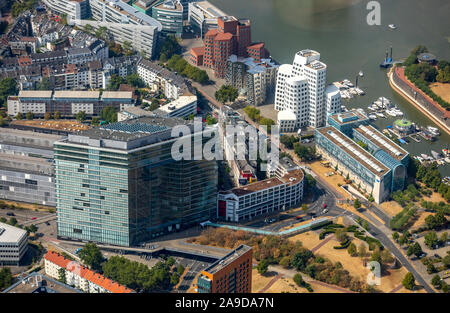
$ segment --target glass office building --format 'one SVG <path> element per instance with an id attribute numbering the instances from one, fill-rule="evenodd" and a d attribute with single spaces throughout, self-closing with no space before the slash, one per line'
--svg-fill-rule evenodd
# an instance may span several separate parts
<path id="1" fill-rule="evenodd" d="M 58 237 L 86 241 L 91 241 L 115 245 L 131 246 L 143 241 L 177 230 L 185 228 L 215 217 L 217 189 L 217 161 L 195 160 L 174 161 L 171 154 L 172 145 L 175 139 L 171 137 L 171 128 L 182 123 L 192 129 L 194 125 L 181 119 L 154 117 L 143 117 L 117 123 L 71 135 L 65 140 L 54 143 L 58 224 Z"/>

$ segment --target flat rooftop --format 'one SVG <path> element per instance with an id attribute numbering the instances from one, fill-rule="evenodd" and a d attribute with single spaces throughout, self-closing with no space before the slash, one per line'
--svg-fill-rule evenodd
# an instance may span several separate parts
<path id="1" fill-rule="evenodd" d="M 198 2 L 192 2 L 192 4 L 203 11 L 205 19 L 206 18 L 211 18 L 223 16 L 227 16 L 229 14 L 227 14 L 209 2 L 207 1 L 200 1 Z"/>
<path id="2" fill-rule="evenodd" d="M 176 110 L 180 109 L 197 101 L 197 96 L 180 96 L 180 97 L 173 101 L 169 103 L 162 106 L 156 110 L 155 111 L 159 112 L 170 113 Z"/>
<path id="3" fill-rule="evenodd" d="M 159 9 L 165 10 L 178 12 L 182 12 L 183 11 L 183 7 L 180 4 L 180 3 L 174 0 L 164 0 L 163 2 L 158 5 L 155 5 L 154 8 Z"/>
<path id="4" fill-rule="evenodd" d="M 27 234 L 28 233 L 24 230 L 20 228 L 12 226 L 8 224 L 0 222 L 0 243 L 12 243 L 14 244 L 21 240 L 23 236 Z"/>
<path id="5" fill-rule="evenodd" d="M 360 112 L 356 110 L 352 110 L 350 111 L 341 113 L 337 113 L 330 116 L 335 122 L 341 125 L 349 123 L 352 123 L 359 120 L 368 120 L 368 117 Z"/>
<path id="6" fill-rule="evenodd" d="M 18 96 L 20 98 L 51 98 L 52 96 L 53 91 L 51 90 L 41 90 L 37 91 L 31 90 L 20 90 Z"/>
<path id="7" fill-rule="evenodd" d="M 284 185 L 290 186 L 299 182 L 303 180 L 304 175 L 302 170 L 293 170 L 284 176 L 280 178 L 275 177 L 267 179 L 253 183 L 237 188 L 232 189 L 230 192 L 234 193 L 235 195 L 239 197 L 269 188 L 277 186 Z"/>
<path id="8" fill-rule="evenodd" d="M 151 135 L 166 131 L 178 125 L 188 125 L 192 124 L 192 121 L 187 121 L 180 118 L 167 118 L 156 116 L 145 116 L 127 120 L 99 127 L 100 128 L 94 128 L 78 133 L 77 136 L 82 136 L 94 139 L 109 139 L 119 141 L 131 141 Z"/>
<path id="9" fill-rule="evenodd" d="M 315 55 L 320 55 L 320 53 L 316 51 L 308 49 L 304 49 L 306 50 L 302 50 L 296 53 L 298 54 L 298 55 L 303 57 L 307 57 Z"/>
<path id="10" fill-rule="evenodd" d="M 94 99 L 98 99 L 100 95 L 100 91 L 74 91 L 69 90 L 65 91 L 55 91 L 54 93 L 54 97 L 55 99 L 60 98 L 60 99 L 69 98 L 73 98 Z"/>
<path id="11" fill-rule="evenodd" d="M 363 126 L 365 125 L 360 125 L 359 127 L 354 129 L 356 131 L 366 138 L 381 149 L 383 150 L 395 159 L 399 161 L 403 159 L 408 153 L 408 152 L 393 142 L 380 132 L 371 125 Z"/>
<path id="12" fill-rule="evenodd" d="M 23 278 L 2 292 L 5 293 L 83 293 L 82 291 L 71 287 L 45 275 L 37 273 L 31 273 L 31 274 Z M 40 286 L 36 285 L 39 284 Z"/>
<path id="13" fill-rule="evenodd" d="M 131 91 L 103 91 L 102 94 L 102 99 L 132 99 L 133 97 L 133 92 Z"/>
<path id="14" fill-rule="evenodd" d="M 374 174 L 379 177 L 384 176 L 390 169 L 383 164 L 364 149 L 344 134 L 342 133 L 334 127 L 330 126 L 317 129 L 317 131 L 353 158 L 360 163 Z"/>
<path id="15" fill-rule="evenodd" d="M 41 129 L 58 130 L 70 132 L 75 132 L 83 130 L 86 130 L 90 128 L 90 126 L 81 123 L 75 120 L 17 120 L 13 120 L 10 125 L 14 126 L 15 125 Z M 45 134 L 38 134 L 39 138 L 40 136 Z"/>
<path id="16" fill-rule="evenodd" d="M 324 64 L 324 63 L 320 61 L 315 60 L 311 62 L 306 65 L 306 66 L 315 70 L 325 69 L 326 68 L 326 64 Z"/>
<path id="17" fill-rule="evenodd" d="M 209 274 L 214 274 L 221 270 L 231 263 L 252 249 L 250 246 L 245 245 L 241 245 L 226 255 L 222 258 L 218 260 L 205 269 L 204 272 L 211 273 Z"/>

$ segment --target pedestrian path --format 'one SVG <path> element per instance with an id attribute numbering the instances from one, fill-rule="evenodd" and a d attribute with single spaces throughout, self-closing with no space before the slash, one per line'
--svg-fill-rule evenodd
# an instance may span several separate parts
<path id="1" fill-rule="evenodd" d="M 259 293 L 263 293 L 267 290 L 278 280 L 284 276 L 283 274 L 279 274 L 273 278 L 264 288 L 259 291 Z"/>

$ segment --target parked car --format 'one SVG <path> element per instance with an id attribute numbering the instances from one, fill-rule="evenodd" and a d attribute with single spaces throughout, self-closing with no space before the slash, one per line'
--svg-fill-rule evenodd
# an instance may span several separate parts
<path id="1" fill-rule="evenodd" d="M 32 217 L 31 220 L 36 220 L 36 217 Z"/>
<path id="2" fill-rule="evenodd" d="M 326 214 L 328 211 L 328 209 L 324 209 L 322 212 L 322 214 Z"/>
<path id="3" fill-rule="evenodd" d="M 48 227 L 50 224 L 47 220 L 45 223 Z"/>
<path id="4" fill-rule="evenodd" d="M 438 254 L 434 254 L 435 259 L 436 258 L 440 258 L 439 259 L 441 258 Z"/>
<path id="5" fill-rule="evenodd" d="M 325 202 L 322 206 L 323 210 L 324 209 L 328 206 L 327 205 Z"/>
<path id="6" fill-rule="evenodd" d="M 11 212 L 7 212 L 6 215 L 9 216 L 15 216 L 15 214 Z"/>
<path id="7" fill-rule="evenodd" d="M 297 215 L 296 220 L 301 220 L 302 218 L 302 216 L 298 216 Z"/>

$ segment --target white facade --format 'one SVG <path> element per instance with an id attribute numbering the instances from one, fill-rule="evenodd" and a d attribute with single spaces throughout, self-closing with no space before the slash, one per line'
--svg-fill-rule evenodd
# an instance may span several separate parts
<path id="1" fill-rule="evenodd" d="M 326 113 L 327 115 L 331 114 L 340 113 L 341 111 L 341 95 L 339 89 L 334 85 L 332 84 L 326 87 L 325 93 L 326 109 Z"/>
<path id="2" fill-rule="evenodd" d="M 67 17 L 78 19 L 87 18 L 89 11 L 89 1 L 87 0 L 78 1 L 74 0 L 43 0 L 44 4 L 51 10 L 54 12 L 62 14 L 67 14 Z"/>
<path id="3" fill-rule="evenodd" d="M 326 113 L 325 100 L 326 65 L 320 61 L 320 54 L 312 50 L 303 50 L 296 53 L 292 66 L 286 63 L 280 67 L 277 77 L 275 100 L 275 110 L 279 111 L 286 110 L 291 110 L 297 115 L 297 127 L 301 127 L 308 126 L 316 128 L 324 126 Z"/>
<path id="4" fill-rule="evenodd" d="M 157 109 L 155 112 L 167 117 L 181 117 L 185 118 L 192 114 L 196 114 L 197 104 L 197 96 L 181 96 L 175 100 Z"/>
<path id="5" fill-rule="evenodd" d="M 16 227 L 0 222 L 0 265 L 19 265 L 20 261 L 28 249 L 28 245 L 27 241 L 28 237 L 26 231 Z"/>
<path id="6" fill-rule="evenodd" d="M 125 42 L 130 42 L 131 48 L 141 53 L 141 52 L 147 57 L 152 57 L 155 49 L 158 37 L 158 32 L 157 27 L 149 25 L 126 24 L 110 22 L 102 22 L 87 20 L 81 20 L 77 19 L 70 22 L 80 27 L 83 27 L 88 24 L 92 26 L 96 30 L 101 27 L 106 27 L 111 38 L 116 42 L 122 45 Z"/>
<path id="7" fill-rule="evenodd" d="M 278 210 L 282 210 L 297 206 L 301 201 L 303 197 L 304 178 L 302 170 L 297 170 L 289 173 L 281 178 L 271 178 L 245 186 L 233 189 L 227 192 L 222 192 L 218 194 L 218 218 L 223 217 L 226 221 L 239 222 L 251 219 L 257 216 Z"/>
<path id="8" fill-rule="evenodd" d="M 280 128 L 279 132 L 294 132 L 297 124 L 297 119 L 296 114 L 291 111 L 287 110 L 282 111 L 278 112 L 277 119 L 277 123 Z"/>

